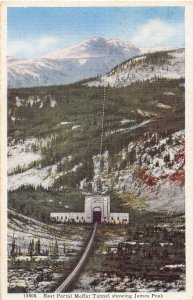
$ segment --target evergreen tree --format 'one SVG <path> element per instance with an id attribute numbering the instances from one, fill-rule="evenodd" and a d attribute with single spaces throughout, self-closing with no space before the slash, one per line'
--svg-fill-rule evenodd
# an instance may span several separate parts
<path id="1" fill-rule="evenodd" d="M 35 244 L 35 251 L 36 255 L 40 255 L 41 251 L 41 246 L 40 239 L 38 239 Z"/>
<path id="2" fill-rule="evenodd" d="M 34 240 L 33 240 L 31 241 L 30 242 L 28 248 L 28 252 L 31 258 L 31 260 L 34 252 Z"/>
<path id="3" fill-rule="evenodd" d="M 170 154 L 169 153 L 165 155 L 164 158 L 164 162 L 169 162 L 170 160 Z"/>
<path id="4" fill-rule="evenodd" d="M 38 251 L 39 256 L 41 252 L 41 244 L 40 239 L 38 239 L 37 243 Z"/>
<path id="5" fill-rule="evenodd" d="M 16 246 L 15 242 L 15 238 L 13 238 L 12 242 L 11 253 L 10 251 L 11 257 L 14 257 L 15 255 L 15 250 Z"/>
<path id="6" fill-rule="evenodd" d="M 22 247 L 18 246 L 18 254 L 21 255 L 22 255 L 21 248 Z"/>
<path id="7" fill-rule="evenodd" d="M 159 162 L 158 159 L 155 165 L 157 167 L 159 167 Z"/>
<path id="8" fill-rule="evenodd" d="M 64 242 L 63 247 L 63 252 L 65 255 L 66 251 L 66 247 Z"/>
<path id="9" fill-rule="evenodd" d="M 59 255 L 59 251 L 58 244 L 57 240 L 55 240 L 55 244 L 53 250 L 53 256 L 57 257 Z"/>

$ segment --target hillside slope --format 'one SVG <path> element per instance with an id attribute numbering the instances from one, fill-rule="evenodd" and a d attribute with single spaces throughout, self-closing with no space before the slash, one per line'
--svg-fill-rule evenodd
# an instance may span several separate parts
<path id="1" fill-rule="evenodd" d="M 18 59 L 8 58 L 8 87 L 13 88 L 57 85 L 66 84 L 74 82 L 99 75 L 102 75 L 121 62 L 140 53 L 140 50 L 136 47 L 120 40 L 106 40 L 100 37 L 92 38 L 77 45 L 62 49 L 34 59 Z"/>
<path id="2" fill-rule="evenodd" d="M 101 190 L 111 194 L 112 211 L 127 211 L 133 207 L 144 208 L 152 210 L 171 210 L 184 211 L 184 79 L 164 79 L 157 78 L 153 80 L 139 81 L 123 88 L 106 87 L 105 121 L 104 119 L 103 160 L 99 163 L 96 158 L 100 152 L 101 115 L 104 91 L 102 87 L 90 87 L 80 84 L 66 86 L 25 89 L 9 89 L 8 110 L 9 131 L 8 158 L 8 171 L 9 205 L 25 214 L 31 214 L 40 220 L 48 221 L 50 211 L 84 211 L 84 194 L 96 192 L 96 184 L 97 176 L 101 174 Z"/>
<path id="3" fill-rule="evenodd" d="M 176 50 L 164 51 L 146 54 L 130 59 L 123 63 L 117 66 L 107 74 L 99 78 L 89 82 L 87 85 L 90 86 L 101 86 L 120 87 L 124 87 L 136 82 L 140 81 L 149 80 L 155 80 L 159 78 L 163 78 L 174 79 L 184 78 L 185 74 L 185 53 L 184 49 L 178 49 Z"/>

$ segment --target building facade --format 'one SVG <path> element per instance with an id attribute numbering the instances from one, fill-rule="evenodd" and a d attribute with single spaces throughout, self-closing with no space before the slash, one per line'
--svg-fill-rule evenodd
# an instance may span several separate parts
<path id="1" fill-rule="evenodd" d="M 85 197 L 85 201 L 84 212 L 80 213 L 81 212 L 70 212 L 60 213 L 54 212 L 50 214 L 51 219 L 60 222 L 64 223 L 65 222 L 75 222 L 82 223 L 80 222 L 92 223 L 96 222 L 101 223 L 125 224 L 129 224 L 129 214 L 127 213 L 112 213 L 110 210 L 110 196 L 98 195 L 87 196 Z"/>

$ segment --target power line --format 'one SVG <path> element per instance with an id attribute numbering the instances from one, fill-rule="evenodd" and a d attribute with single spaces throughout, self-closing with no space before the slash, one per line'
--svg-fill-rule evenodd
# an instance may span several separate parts
<path id="1" fill-rule="evenodd" d="M 99 151 L 100 159 L 100 173 L 101 174 L 101 165 L 103 149 L 103 145 L 104 131 L 104 125 L 105 113 L 106 99 L 107 101 L 106 90 L 105 81 L 103 77 L 103 99 L 102 108 L 101 123 L 101 127 L 100 144 L 100 153 Z M 105 62 L 106 68 L 106 72 L 104 73 L 107 73 L 108 69 L 108 42 L 106 45 L 106 58 Z M 100 175 L 99 176 L 97 182 L 97 191 L 100 192 Z"/>

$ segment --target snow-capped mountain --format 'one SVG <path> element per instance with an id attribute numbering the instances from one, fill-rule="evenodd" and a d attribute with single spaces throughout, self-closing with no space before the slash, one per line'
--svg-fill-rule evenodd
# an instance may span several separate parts
<path id="1" fill-rule="evenodd" d="M 176 49 L 178 50 L 160 51 L 146 54 L 130 59 L 114 68 L 107 74 L 92 81 L 86 84 L 89 86 L 103 86 L 120 87 L 124 87 L 129 85 L 138 81 L 150 80 L 154 80 L 160 78 L 174 79 L 185 78 L 185 53 L 184 49 Z"/>
<path id="2" fill-rule="evenodd" d="M 8 58 L 8 87 L 13 88 L 56 85 L 66 84 L 92 77 L 105 74 L 118 64 L 130 58 L 140 54 L 140 49 L 126 42 L 116 39 L 107 40 L 101 37 L 97 37 L 86 40 L 79 44 L 53 52 L 38 58 L 32 59 L 24 59 Z"/>

